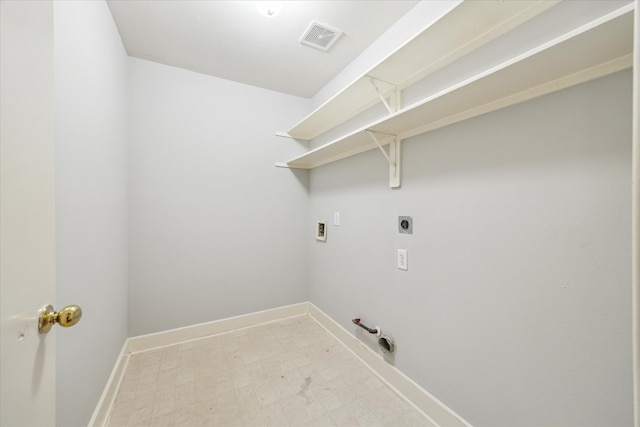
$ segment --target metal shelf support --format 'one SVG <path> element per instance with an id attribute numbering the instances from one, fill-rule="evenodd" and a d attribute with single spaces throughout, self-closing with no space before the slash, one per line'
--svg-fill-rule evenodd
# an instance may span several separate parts
<path id="1" fill-rule="evenodd" d="M 390 114 L 396 112 L 398 109 L 400 104 L 398 100 L 399 91 L 396 85 L 373 77 L 371 76 L 367 76 L 369 80 L 376 92 L 378 96 L 387 109 Z M 389 97 L 389 102 L 386 98 L 385 93 L 389 93 L 389 89 L 386 91 L 381 90 L 379 86 L 376 82 L 380 82 L 386 85 L 391 87 Z"/>
<path id="2" fill-rule="evenodd" d="M 379 149 L 389 164 L 389 184 L 390 188 L 399 188 L 401 185 L 401 145 L 402 140 L 398 140 L 396 135 L 390 135 L 382 134 L 393 138 L 389 144 L 389 154 L 385 150 L 377 137 L 375 132 L 367 130 L 366 131 Z"/>

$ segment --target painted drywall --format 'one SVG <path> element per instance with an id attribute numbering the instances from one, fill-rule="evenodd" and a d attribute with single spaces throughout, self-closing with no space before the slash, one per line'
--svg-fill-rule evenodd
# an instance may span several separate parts
<path id="1" fill-rule="evenodd" d="M 403 182 L 400 190 L 389 190 L 386 160 L 375 150 L 312 170 L 310 177 L 311 206 L 309 224 L 318 219 L 332 220 L 334 211 L 340 212 L 340 226 L 329 226 L 327 242 L 310 242 L 310 300 L 375 349 L 374 341 L 349 322 L 355 316 L 380 327 L 396 339 L 397 353 L 387 359 L 472 424 L 479 426 L 548 425 L 567 426 L 620 426 L 632 424 L 631 319 L 631 205 L 631 73 L 626 71 L 404 141 L 403 150 Z M 413 216 L 413 235 L 400 235 L 397 228 L 397 215 Z M 396 249 L 408 249 L 408 272 L 396 269 Z"/>
<path id="2" fill-rule="evenodd" d="M 87 426 L 127 335 L 127 160 L 127 120 L 128 60 L 107 6 L 105 2 L 55 1 L 54 7 L 55 74 L 56 92 L 56 226 L 57 309 L 69 304 L 80 305 L 84 313 L 81 322 L 69 329 L 57 329 L 57 426 Z"/>
<path id="3" fill-rule="evenodd" d="M 274 164 L 304 152 L 305 146 L 292 140 L 275 136 L 275 131 L 288 128 L 309 111 L 311 101 L 137 59 L 131 59 L 130 244 L 129 332 L 131 336 L 170 329 L 252 312 L 307 300 L 306 286 L 307 260 L 305 237 L 313 236 L 313 227 L 309 228 L 307 222 L 308 172 L 275 168 Z"/>

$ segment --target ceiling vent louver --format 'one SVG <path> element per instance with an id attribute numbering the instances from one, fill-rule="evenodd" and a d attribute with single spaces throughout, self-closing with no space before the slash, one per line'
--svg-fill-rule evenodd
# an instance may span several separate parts
<path id="1" fill-rule="evenodd" d="M 299 41 L 303 44 L 326 52 L 337 40 L 342 34 L 342 32 L 320 23 L 313 22 Z"/>

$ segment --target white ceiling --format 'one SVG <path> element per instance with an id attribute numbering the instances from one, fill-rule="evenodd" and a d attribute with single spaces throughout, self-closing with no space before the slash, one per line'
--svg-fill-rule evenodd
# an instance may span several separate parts
<path id="1" fill-rule="evenodd" d="M 395 0 L 285 1 L 282 11 L 276 18 L 266 18 L 257 11 L 254 1 L 188 0 L 109 0 L 108 3 L 128 55 L 301 97 L 311 97 L 354 59 L 380 35 L 419 2 L 418 0 Z M 327 53 L 301 44 L 300 39 L 314 20 L 343 32 L 342 36 Z"/>

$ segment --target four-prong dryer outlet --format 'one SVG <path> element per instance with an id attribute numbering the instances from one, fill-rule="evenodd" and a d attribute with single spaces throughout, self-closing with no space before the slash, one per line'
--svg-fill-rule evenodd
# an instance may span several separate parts
<path id="1" fill-rule="evenodd" d="M 412 234 L 413 232 L 413 228 L 412 217 L 410 216 L 399 216 L 398 219 L 398 229 L 399 233 L 404 234 Z"/>

